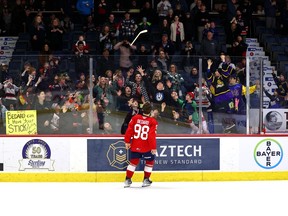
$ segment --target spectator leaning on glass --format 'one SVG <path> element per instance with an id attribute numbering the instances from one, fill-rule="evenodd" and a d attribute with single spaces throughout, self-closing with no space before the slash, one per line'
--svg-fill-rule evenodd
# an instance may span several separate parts
<path id="1" fill-rule="evenodd" d="M 135 75 L 135 79 L 132 81 L 129 80 L 132 74 L 128 73 L 127 72 L 127 76 L 125 84 L 131 86 L 132 88 L 132 96 L 138 100 L 141 103 L 149 102 L 149 97 L 145 83 L 144 79 L 147 79 L 143 69 L 141 66 L 138 66 L 137 68 L 137 72 Z"/>
<path id="2" fill-rule="evenodd" d="M 231 67 L 228 67 L 229 70 L 225 70 L 225 71 L 221 68 L 217 68 L 215 72 L 214 73 L 211 71 L 211 67 L 213 63 L 211 59 L 208 59 L 207 62 L 208 66 L 207 71 L 207 81 L 210 85 L 212 90 L 211 91 L 213 95 L 214 105 L 214 107 L 215 111 L 222 112 L 232 113 L 233 111 L 234 106 L 233 99 L 233 95 L 230 90 L 228 85 L 230 72 L 231 72 Z"/>
<path id="3" fill-rule="evenodd" d="M 187 92 L 187 94 L 185 96 L 185 100 L 183 100 L 179 98 L 177 93 L 175 94 L 173 94 L 173 98 L 181 107 L 181 112 L 179 116 L 179 119 L 187 123 L 191 126 L 192 129 L 191 134 L 195 134 L 199 132 L 199 127 L 198 129 L 199 121 L 199 115 L 197 109 L 197 104 L 195 100 L 194 101 L 194 96 L 195 96 L 193 92 Z"/>

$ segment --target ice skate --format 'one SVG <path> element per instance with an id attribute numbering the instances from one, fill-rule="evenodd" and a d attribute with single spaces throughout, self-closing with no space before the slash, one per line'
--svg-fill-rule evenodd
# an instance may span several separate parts
<path id="1" fill-rule="evenodd" d="M 127 178 L 124 183 L 124 188 L 126 188 L 130 187 L 131 183 L 132 185 L 132 180 L 129 178 Z"/>
<path id="2" fill-rule="evenodd" d="M 145 178 L 143 181 L 142 187 L 147 187 L 151 185 L 152 183 L 152 182 L 149 178 Z"/>

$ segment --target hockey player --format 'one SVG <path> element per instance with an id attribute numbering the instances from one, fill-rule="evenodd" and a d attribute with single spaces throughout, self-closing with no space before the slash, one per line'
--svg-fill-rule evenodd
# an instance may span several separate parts
<path id="1" fill-rule="evenodd" d="M 138 114 L 132 117 L 131 121 L 129 123 L 128 128 L 125 134 L 124 140 L 126 149 L 130 149 L 130 163 L 127 168 L 126 173 L 126 178 L 124 183 L 124 187 L 129 187 L 132 183 L 131 179 L 141 158 L 145 160 L 144 174 L 144 178 L 143 182 L 142 187 L 146 187 L 151 185 L 152 181 L 149 179 L 152 172 L 153 167 L 155 158 L 155 155 L 157 151 L 156 144 L 156 136 L 158 123 L 156 119 L 150 116 L 151 115 L 152 107 L 150 103 L 146 101 L 142 108 L 142 114 Z"/>

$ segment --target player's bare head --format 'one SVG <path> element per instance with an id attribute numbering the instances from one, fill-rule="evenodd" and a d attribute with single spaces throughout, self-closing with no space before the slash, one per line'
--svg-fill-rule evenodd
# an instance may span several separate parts
<path id="1" fill-rule="evenodd" d="M 145 102 L 143 105 L 142 110 L 143 114 L 149 115 L 150 114 L 152 110 L 152 106 L 151 106 L 150 102 Z"/>

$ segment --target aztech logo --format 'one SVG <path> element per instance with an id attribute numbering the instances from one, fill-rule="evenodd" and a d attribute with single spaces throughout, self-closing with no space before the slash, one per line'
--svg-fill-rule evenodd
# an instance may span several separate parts
<path id="1" fill-rule="evenodd" d="M 276 167 L 281 163 L 283 156 L 283 150 L 280 144 L 276 140 L 268 138 L 261 141 L 257 144 L 254 150 L 254 158 L 257 164 L 261 167 L 265 169 L 272 169 Z"/>

